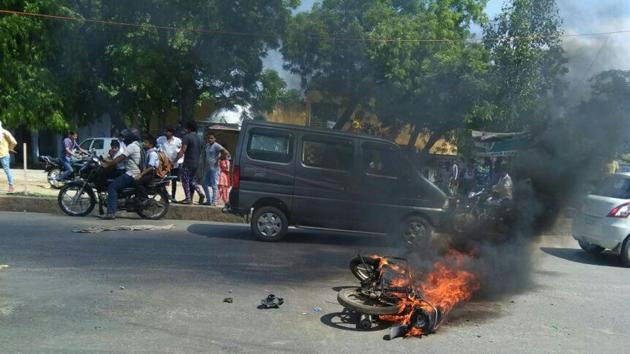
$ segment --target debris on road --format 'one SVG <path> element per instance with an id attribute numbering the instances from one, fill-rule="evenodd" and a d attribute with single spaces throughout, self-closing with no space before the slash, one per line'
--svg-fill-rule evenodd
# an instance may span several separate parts
<path id="1" fill-rule="evenodd" d="M 313 311 L 317 313 L 321 312 L 322 310 L 322 308 L 318 306 L 314 307 L 313 306 Z"/>
<path id="2" fill-rule="evenodd" d="M 119 288 L 121 290 L 125 290 L 125 287 L 121 285 Z"/>
<path id="3" fill-rule="evenodd" d="M 72 232 L 77 233 L 98 233 L 106 231 L 146 231 L 169 230 L 174 227 L 173 223 L 168 225 L 128 225 L 106 226 L 92 226 L 84 228 L 73 229 Z"/>
<path id="4" fill-rule="evenodd" d="M 224 298 L 223 301 L 225 303 L 231 303 L 229 304 L 233 303 L 233 298 L 229 297 L 228 298 Z"/>
<path id="5" fill-rule="evenodd" d="M 261 305 L 258 306 L 259 309 L 263 309 L 278 308 L 284 303 L 284 299 L 282 298 L 277 297 L 273 294 L 269 294 L 267 297 L 261 300 Z"/>
<path id="6" fill-rule="evenodd" d="M 4 269 L 9 268 L 9 265 L 5 264 L 0 264 L 0 270 Z"/>

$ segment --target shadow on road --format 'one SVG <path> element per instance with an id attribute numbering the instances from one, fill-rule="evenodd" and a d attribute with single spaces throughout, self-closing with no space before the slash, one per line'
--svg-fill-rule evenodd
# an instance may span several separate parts
<path id="1" fill-rule="evenodd" d="M 385 329 L 391 326 L 391 324 L 379 321 L 375 321 L 370 329 L 363 329 L 357 328 L 357 324 L 359 321 L 360 315 L 353 311 L 344 308 L 343 312 L 336 312 L 327 314 L 321 317 L 320 320 L 323 324 L 333 328 L 342 330 L 351 331 L 359 331 L 363 332 L 374 331 L 380 331 Z"/>
<path id="2" fill-rule="evenodd" d="M 597 256 L 589 254 L 580 249 L 566 248 L 541 247 L 540 250 L 550 255 L 570 261 L 590 265 L 617 267 L 622 267 L 617 256 L 610 252 L 605 252 Z"/>
<path id="3" fill-rule="evenodd" d="M 362 234 L 355 234 L 335 232 L 291 229 L 286 238 L 280 242 L 288 244 L 313 244 L 343 246 L 349 246 L 362 248 L 375 247 L 387 247 L 393 244 L 385 236 Z M 194 234 L 211 238 L 219 238 L 232 239 L 255 242 L 259 242 L 254 239 L 249 228 L 243 225 L 234 225 L 222 226 L 218 233 L 216 225 L 208 224 L 193 224 L 188 227 L 187 231 Z"/>

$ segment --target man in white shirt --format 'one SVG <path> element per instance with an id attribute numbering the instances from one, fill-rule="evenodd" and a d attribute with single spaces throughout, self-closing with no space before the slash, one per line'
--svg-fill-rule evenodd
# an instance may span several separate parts
<path id="1" fill-rule="evenodd" d="M 122 154 L 111 161 L 104 162 L 102 166 L 107 167 L 118 164 L 124 161 L 125 165 L 126 173 L 116 178 L 108 187 L 108 201 L 107 214 L 101 218 L 108 220 L 115 219 L 115 215 L 117 210 L 117 206 L 118 192 L 122 189 L 135 186 L 135 178 L 142 173 L 143 166 L 142 155 L 142 150 L 136 134 L 129 130 L 125 130 L 123 133 L 126 147 Z"/>
<path id="2" fill-rule="evenodd" d="M 184 157 L 177 158 L 182 146 L 182 140 L 175 136 L 175 129 L 170 127 L 166 129 L 166 133 L 164 136 L 160 136 L 157 140 L 157 145 L 161 151 L 165 152 L 171 161 L 172 165 L 171 174 L 173 176 L 179 176 L 179 166 L 184 162 Z M 171 186 L 171 197 L 173 201 L 176 199 L 177 180 L 173 180 Z"/>

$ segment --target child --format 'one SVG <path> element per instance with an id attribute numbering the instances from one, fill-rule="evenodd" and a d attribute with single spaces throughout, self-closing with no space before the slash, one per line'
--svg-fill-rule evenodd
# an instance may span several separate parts
<path id="1" fill-rule="evenodd" d="M 229 199 L 229 191 L 231 186 L 230 175 L 230 160 L 229 162 L 227 151 L 223 149 L 219 162 L 220 173 L 219 177 L 218 186 L 219 195 L 224 204 L 227 204 Z"/>

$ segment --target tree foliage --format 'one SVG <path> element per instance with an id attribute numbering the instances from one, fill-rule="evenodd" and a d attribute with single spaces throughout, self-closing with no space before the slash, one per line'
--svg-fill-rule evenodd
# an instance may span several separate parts
<path id="1" fill-rule="evenodd" d="M 491 89 L 487 98 L 491 104 L 483 115 L 478 116 L 483 120 L 480 124 L 502 130 L 519 130 L 538 125 L 547 120 L 554 111 L 550 105 L 557 105 L 562 96 L 563 84 L 561 78 L 567 71 L 563 50 L 561 46 L 562 23 L 555 0 L 513 0 L 505 4 L 502 11 L 491 23 L 484 27 L 484 42 L 491 54 L 492 63 L 488 80 Z"/>

